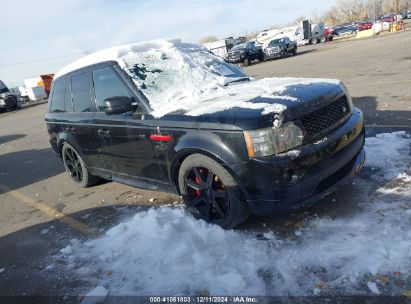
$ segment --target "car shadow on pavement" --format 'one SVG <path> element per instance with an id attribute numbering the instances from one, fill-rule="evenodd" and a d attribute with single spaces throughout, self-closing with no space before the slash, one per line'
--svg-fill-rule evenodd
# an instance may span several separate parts
<path id="1" fill-rule="evenodd" d="M 365 124 L 370 125 L 379 126 L 377 125 L 393 126 L 397 125 L 400 126 L 396 129 L 404 128 L 402 127 L 409 125 L 411 130 L 411 111 L 403 110 L 390 110 L 390 105 L 387 103 L 383 105 L 384 109 L 381 109 L 381 104 L 379 107 L 376 96 L 364 96 L 362 97 L 353 97 L 352 99 L 355 106 L 361 109 L 364 115 Z"/>
<path id="2" fill-rule="evenodd" d="M 12 190 L 18 189 L 64 172 L 64 167 L 54 153 L 50 147 L 46 149 L 33 149 L 7 153 L 0 156 L 0 184 Z M 0 189 L 0 194 L 7 192 L 9 192 L 2 187 Z"/>
<path id="3" fill-rule="evenodd" d="M 14 135 L 10 135 L 0 136 L 0 144 L 4 144 L 9 142 L 13 142 L 12 141 L 20 139 L 26 136 L 27 135 L 21 134 L 12 134 Z"/>
<path id="4" fill-rule="evenodd" d="M 316 49 L 309 49 L 300 51 L 300 48 L 299 50 L 298 48 L 297 53 L 296 55 L 298 56 L 306 54 L 313 52 L 315 52 L 318 50 Z"/>
<path id="5" fill-rule="evenodd" d="M 56 255 L 74 239 L 84 241 L 99 236 L 92 236 L 86 235 L 70 227 L 58 220 L 53 220 L 33 225 L 0 237 L 0 269 L 4 269 L 1 274 L 0 299 L 1 304 L 4 296 L 51 296 L 76 295 L 93 287 L 97 278 L 90 278 L 86 281 L 77 277 L 64 263 L 52 257 Z M 138 213 L 146 210 L 149 208 L 133 205 L 115 205 L 88 209 L 66 215 L 83 223 L 99 232 L 103 233 L 120 222 L 124 221 Z M 63 300 L 61 303 L 79 303 L 79 297 Z M 41 301 L 41 303 L 59 303 L 58 299 L 49 298 L 49 301 Z M 22 298 L 16 302 L 10 301 L 10 303 L 28 303 Z"/>

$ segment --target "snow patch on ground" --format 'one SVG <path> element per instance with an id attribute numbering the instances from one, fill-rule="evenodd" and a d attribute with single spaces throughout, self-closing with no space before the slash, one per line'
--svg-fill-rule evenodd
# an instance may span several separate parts
<path id="1" fill-rule="evenodd" d="M 361 207 L 352 214 L 334 219 L 317 217 L 308 219 L 296 233 L 297 239 L 282 238 L 270 231 L 263 234 L 264 238 L 259 240 L 255 234 L 233 231 L 226 231 L 217 226 L 207 224 L 188 215 L 184 208 L 165 207 L 138 213 L 133 218 L 110 229 L 103 237 L 85 242 L 71 242 L 69 246 L 62 250 L 59 258 L 75 269 L 80 277 L 98 277 L 103 285 L 108 287 L 111 295 L 191 295 L 208 293 L 212 295 L 315 295 L 338 294 L 351 295 L 380 293 L 375 276 L 389 275 L 395 272 L 408 275 L 411 268 L 411 223 L 408 211 L 410 206 L 411 185 L 402 181 L 410 176 L 410 151 L 411 139 L 403 132 L 380 134 L 365 140 L 368 159 L 364 166 L 377 168 L 378 176 L 371 176 L 378 183 L 384 178 L 385 184 L 379 190 L 396 188 L 395 194 L 376 191 L 364 197 Z M 363 190 L 368 181 L 357 177 L 358 191 Z"/>
<path id="2" fill-rule="evenodd" d="M 380 293 L 380 292 L 375 282 L 367 282 L 367 286 L 371 291 L 373 293 L 379 295 Z"/>
<path id="3" fill-rule="evenodd" d="M 109 291 L 105 288 L 101 286 L 97 286 L 97 287 L 88 292 L 85 296 L 81 302 L 81 304 L 94 304 L 103 303 L 107 297 L 109 293 Z"/>

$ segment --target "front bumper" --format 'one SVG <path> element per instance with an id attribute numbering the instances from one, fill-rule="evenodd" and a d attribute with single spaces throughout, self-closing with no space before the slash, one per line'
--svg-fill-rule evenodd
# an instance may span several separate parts
<path id="1" fill-rule="evenodd" d="M 323 140 L 316 143 L 307 144 L 290 153 L 285 153 L 259 159 L 251 159 L 246 163 L 231 165 L 229 169 L 234 172 L 251 210 L 255 214 L 272 214 L 279 210 L 284 209 L 288 210 L 319 199 L 333 191 L 339 185 L 358 172 L 365 160 L 365 153 L 363 149 L 365 138 L 362 112 L 354 107 L 351 117 L 347 121 L 327 135 Z"/>
<path id="2" fill-rule="evenodd" d="M 280 51 L 277 52 L 265 53 L 265 57 L 266 59 L 270 59 L 282 57 L 282 52 Z"/>

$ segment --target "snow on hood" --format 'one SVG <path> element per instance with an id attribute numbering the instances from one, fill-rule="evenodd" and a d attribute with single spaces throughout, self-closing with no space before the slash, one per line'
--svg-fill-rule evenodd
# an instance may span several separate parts
<path id="1" fill-rule="evenodd" d="M 155 40 L 110 48 L 90 54 L 68 65 L 56 74 L 56 78 L 82 67 L 106 61 L 117 61 L 121 68 L 125 70 L 134 81 L 137 86 L 146 96 L 153 111 L 152 116 L 159 117 L 177 110 L 185 111 L 186 115 L 195 116 L 214 113 L 236 107 L 256 109 L 262 109 L 262 114 L 275 113 L 280 114 L 285 110 L 285 106 L 275 103 L 275 99 L 283 99 L 298 101 L 295 97 L 284 94 L 288 87 L 295 85 L 309 85 L 315 83 L 321 83 L 339 85 L 339 80 L 321 79 L 287 78 L 269 78 L 260 80 L 242 81 L 248 77 L 241 69 L 226 62 L 221 58 L 213 54 L 201 45 L 181 42 L 180 40 Z M 255 103 L 247 102 L 259 96 L 273 98 L 273 102 Z"/>

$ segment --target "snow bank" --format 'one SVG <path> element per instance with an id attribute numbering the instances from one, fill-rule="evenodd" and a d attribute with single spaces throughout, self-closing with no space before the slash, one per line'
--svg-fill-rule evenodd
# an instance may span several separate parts
<path id="1" fill-rule="evenodd" d="M 214 113 L 236 107 L 256 109 L 261 109 L 263 114 L 275 113 L 280 114 L 285 110 L 284 106 L 275 101 L 281 99 L 299 101 L 294 97 L 283 94 L 288 87 L 298 85 L 309 85 L 313 83 L 323 83 L 327 85 L 339 85 L 339 80 L 321 79 L 287 78 L 272 78 L 226 85 L 231 82 L 240 80 L 247 77 L 241 69 L 225 62 L 222 58 L 216 56 L 200 45 L 184 43 L 179 40 L 156 40 L 110 48 L 87 55 L 64 68 L 56 74 L 55 78 L 85 66 L 106 61 L 116 61 L 130 76 L 138 87 L 147 97 L 153 110 L 152 115 L 159 117 L 177 110 L 185 110 L 187 115 L 195 116 Z M 247 101 L 259 96 L 272 99 L 272 102 L 256 103 Z"/>
<path id="2" fill-rule="evenodd" d="M 107 289 L 101 286 L 97 286 L 97 287 L 88 292 L 84 297 L 81 302 L 81 304 L 94 304 L 103 303 L 107 297 L 109 292 L 108 291 Z"/>
<path id="3" fill-rule="evenodd" d="M 366 139 L 367 169 L 376 168 L 387 175 L 370 176 L 377 184 L 385 177 L 385 185 L 377 191 L 368 194 L 370 180 L 356 179 L 357 192 L 365 191 L 359 208 L 349 216 L 341 216 L 336 219 L 315 217 L 307 220 L 291 239 L 282 238 L 269 231 L 264 234 L 266 240 L 259 240 L 255 235 L 234 231 L 225 231 L 218 227 L 194 219 L 182 208 L 163 207 L 136 214 L 133 218 L 112 228 L 101 238 L 84 242 L 71 242 L 68 250 L 62 250 L 59 258 L 65 260 L 68 265 L 74 265 L 80 277 L 98 276 L 103 285 L 109 287 L 111 295 L 193 295 L 206 292 L 212 295 L 277 295 L 376 294 L 380 292 L 376 276 L 396 272 L 408 275 L 411 268 L 411 224 L 409 212 L 411 208 L 411 184 L 402 182 L 410 176 L 410 151 L 411 139 L 402 132 L 378 134 L 378 136 Z M 384 193 L 384 189 L 396 189 L 395 195 Z"/>

